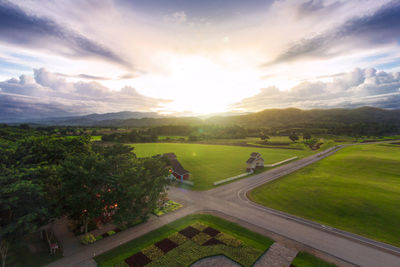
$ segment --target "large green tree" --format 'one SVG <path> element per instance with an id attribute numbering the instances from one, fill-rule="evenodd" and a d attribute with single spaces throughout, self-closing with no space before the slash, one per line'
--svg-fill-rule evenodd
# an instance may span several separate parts
<path id="1" fill-rule="evenodd" d="M 109 217 L 118 223 L 131 221 L 138 218 L 145 218 L 155 207 L 161 193 L 165 191 L 168 181 L 166 177 L 168 173 L 165 160 L 158 157 L 142 159 L 137 159 L 131 147 L 121 145 L 113 145 L 109 146 L 96 146 L 89 153 L 81 154 L 72 154 L 64 161 L 59 171 L 63 183 L 62 188 L 65 212 L 72 218 L 80 220 L 85 233 L 88 231 L 88 223 L 95 218 Z"/>

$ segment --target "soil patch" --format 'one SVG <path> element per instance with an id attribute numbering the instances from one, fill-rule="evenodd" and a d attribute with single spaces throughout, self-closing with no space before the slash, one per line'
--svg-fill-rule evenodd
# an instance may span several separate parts
<path id="1" fill-rule="evenodd" d="M 170 240 L 171 239 L 166 238 L 154 244 L 157 247 L 165 253 L 166 253 L 175 248 L 178 247 L 178 244 L 175 243 Z"/>
<path id="2" fill-rule="evenodd" d="M 140 267 L 144 266 L 152 261 L 151 259 L 150 259 L 145 255 L 141 252 L 139 252 L 124 260 L 130 267 Z"/>
<path id="3" fill-rule="evenodd" d="M 207 227 L 207 228 L 203 230 L 203 232 L 213 237 L 214 237 L 221 232 L 211 227 Z"/>
<path id="4" fill-rule="evenodd" d="M 179 233 L 190 239 L 199 233 L 200 231 L 190 226 L 180 231 Z"/>

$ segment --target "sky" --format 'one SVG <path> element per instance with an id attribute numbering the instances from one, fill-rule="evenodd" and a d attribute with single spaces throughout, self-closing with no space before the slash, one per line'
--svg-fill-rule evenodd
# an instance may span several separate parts
<path id="1" fill-rule="evenodd" d="M 351 108 L 366 106 L 400 109 L 400 0 L 204 0 L 200 1 L 186 0 L 0 0 L 0 120 L 26 119 L 80 115 L 124 111 L 155 112 L 175 116 L 187 116 L 220 113 L 256 112 L 264 109 L 294 107 L 305 109 L 322 108 Z"/>

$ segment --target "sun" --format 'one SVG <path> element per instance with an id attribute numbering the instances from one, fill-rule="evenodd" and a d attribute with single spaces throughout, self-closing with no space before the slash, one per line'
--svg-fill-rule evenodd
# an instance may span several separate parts
<path id="1" fill-rule="evenodd" d="M 188 55 L 170 55 L 162 61 L 164 65 L 165 72 L 160 74 L 151 74 L 140 77 L 135 80 L 135 87 L 143 93 L 153 97 L 159 97 L 172 100 L 173 101 L 165 105 L 165 110 L 173 112 L 182 112 L 189 111 L 198 114 L 205 114 L 221 112 L 229 110 L 229 105 L 253 94 L 261 86 L 259 78 L 261 73 L 255 68 L 240 68 L 240 66 L 232 64 L 226 60 L 216 60 L 208 56 Z"/>

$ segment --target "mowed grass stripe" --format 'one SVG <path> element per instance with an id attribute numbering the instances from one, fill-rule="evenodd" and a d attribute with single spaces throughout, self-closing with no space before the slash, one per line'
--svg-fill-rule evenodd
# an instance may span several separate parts
<path id="1" fill-rule="evenodd" d="M 400 246 L 400 146 L 382 144 L 380 145 L 364 145 L 348 147 L 329 157 L 282 178 L 257 188 L 250 193 L 250 198 L 257 203 L 315 221 L 397 246 Z"/>
<path id="2" fill-rule="evenodd" d="M 246 172 L 246 162 L 251 152 L 258 152 L 262 154 L 266 165 L 284 160 L 294 156 L 303 157 L 313 152 L 305 151 L 282 149 L 274 149 L 236 146 L 214 145 L 192 144 L 158 143 L 147 143 L 145 144 L 132 144 L 134 151 L 138 157 L 152 156 L 158 154 L 173 152 L 177 155 L 178 159 L 185 168 L 191 172 L 191 179 L 194 183 L 193 189 L 198 190 L 208 189 L 213 187 L 213 182 L 217 181 Z"/>

